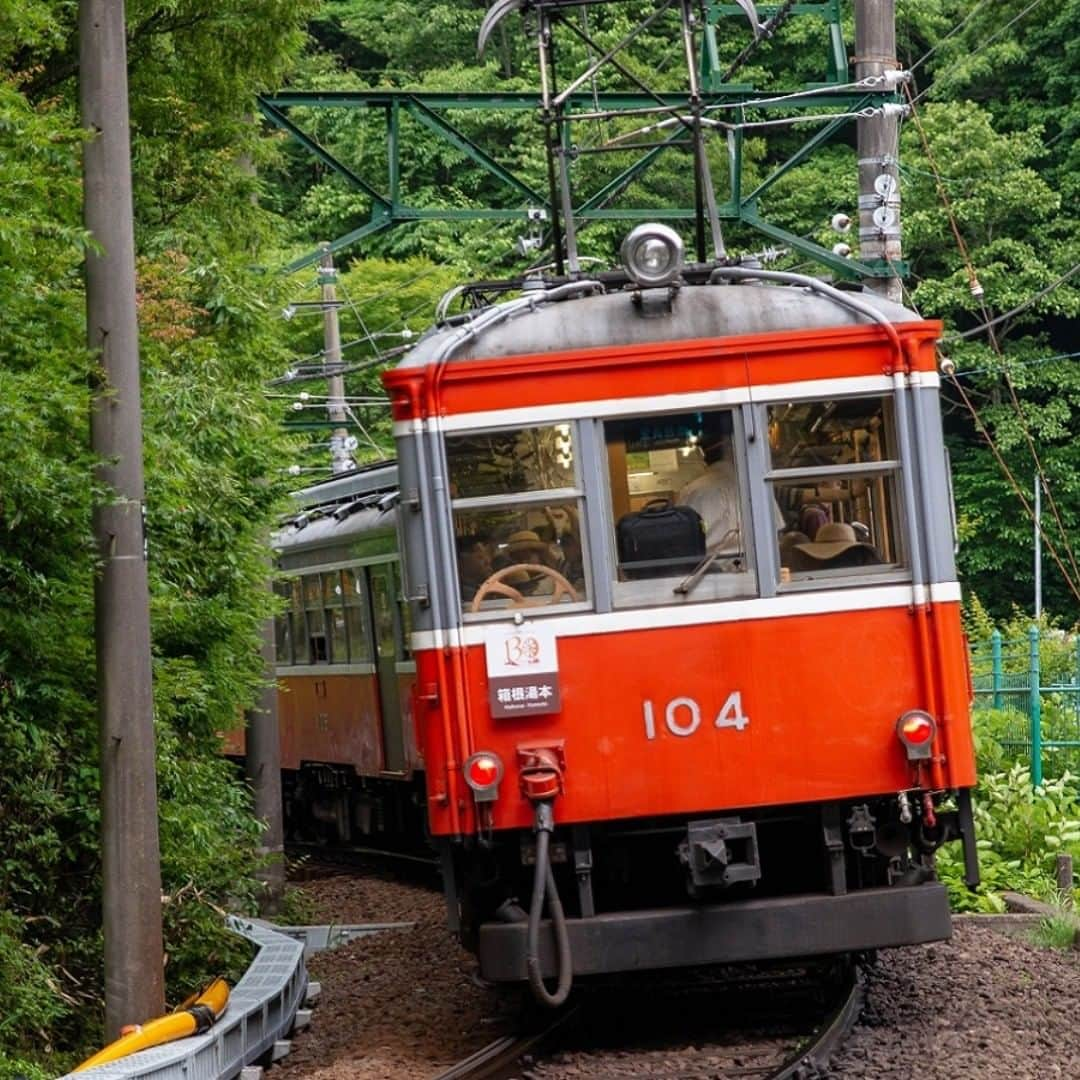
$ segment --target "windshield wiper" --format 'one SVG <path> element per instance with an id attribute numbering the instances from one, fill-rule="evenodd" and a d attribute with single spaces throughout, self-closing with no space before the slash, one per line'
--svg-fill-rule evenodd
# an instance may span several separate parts
<path id="1" fill-rule="evenodd" d="M 720 558 L 738 558 L 741 552 L 737 547 L 736 553 L 724 552 L 724 546 L 728 541 L 734 539 L 738 544 L 739 534 L 738 529 L 733 529 L 724 535 L 711 553 L 707 553 L 704 559 L 674 588 L 673 592 L 678 595 L 687 595 L 693 590 L 713 564 Z"/>

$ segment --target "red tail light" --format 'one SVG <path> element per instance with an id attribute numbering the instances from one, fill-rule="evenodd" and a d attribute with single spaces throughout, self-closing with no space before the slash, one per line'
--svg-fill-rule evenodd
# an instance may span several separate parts
<path id="1" fill-rule="evenodd" d="M 501 760 L 494 752 L 480 751 L 468 757 L 463 767 L 465 781 L 473 791 L 475 800 L 480 803 L 494 801 L 498 795 L 498 786 L 503 776 L 504 768 Z"/>
<path id="2" fill-rule="evenodd" d="M 897 736 L 904 746 L 909 760 L 920 760 L 930 758 L 933 739 L 936 732 L 936 724 L 931 715 L 921 710 L 912 710 L 905 713 L 898 719 L 896 727 Z"/>

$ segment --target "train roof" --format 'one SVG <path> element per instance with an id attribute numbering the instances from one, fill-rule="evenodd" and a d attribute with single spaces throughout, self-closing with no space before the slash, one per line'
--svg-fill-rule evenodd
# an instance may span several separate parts
<path id="1" fill-rule="evenodd" d="M 720 338 L 873 324 L 874 320 L 828 297 L 797 286 L 753 283 L 685 285 L 671 294 L 671 313 L 635 301 L 633 290 L 624 289 L 557 300 L 546 299 L 541 292 L 538 303 L 527 308 L 515 300 L 494 306 L 505 308 L 517 303 L 520 310 L 471 334 L 462 332 L 495 309 L 490 307 L 469 316 L 447 321 L 426 335 L 402 361 L 400 368 L 422 367 L 442 356 L 456 334 L 461 340 L 450 350 L 450 362 L 604 347 L 614 345 L 647 345 L 673 340 Z M 924 322 L 919 314 L 867 290 L 853 289 L 850 294 L 861 305 L 875 309 L 892 324 Z"/>
<path id="2" fill-rule="evenodd" d="M 377 531 L 387 531 L 395 528 L 398 484 L 397 461 L 390 460 L 361 467 L 325 480 L 293 493 L 292 497 L 297 510 L 274 534 L 271 545 L 281 554 L 347 543 L 351 538 Z"/>
<path id="3" fill-rule="evenodd" d="M 398 485 L 397 465 L 395 460 L 391 459 L 358 467 L 347 472 L 336 475 L 292 493 L 291 498 L 298 509 L 302 510 L 348 502 L 377 494 L 396 490 Z"/>

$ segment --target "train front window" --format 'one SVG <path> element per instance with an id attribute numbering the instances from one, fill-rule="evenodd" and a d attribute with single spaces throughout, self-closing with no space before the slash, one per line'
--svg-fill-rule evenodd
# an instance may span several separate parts
<path id="1" fill-rule="evenodd" d="M 447 437 L 447 455 L 450 466 L 452 494 L 456 500 L 573 488 L 575 481 L 572 434 L 570 424 L 553 425 Z"/>
<path id="2" fill-rule="evenodd" d="M 792 402 L 768 406 L 768 421 L 772 468 L 767 479 L 785 519 L 785 528 L 778 538 L 781 582 L 815 581 L 823 584 L 835 579 L 901 570 L 905 563 L 897 514 L 900 463 L 895 456 L 891 402 L 885 397 Z"/>
<path id="3" fill-rule="evenodd" d="M 709 410 L 614 420 L 604 424 L 612 513 L 612 537 L 616 558 L 615 604 L 622 606 L 717 599 L 755 594 L 756 586 L 749 532 L 749 514 L 736 446 L 734 413 L 730 410 Z"/>
<path id="4" fill-rule="evenodd" d="M 575 430 L 571 424 L 550 425 L 448 437 L 446 444 L 451 492 L 460 601 L 464 612 L 472 614 L 523 606 L 540 610 L 547 606 L 587 603 L 589 594 L 584 548 L 582 495 L 575 456 Z"/>

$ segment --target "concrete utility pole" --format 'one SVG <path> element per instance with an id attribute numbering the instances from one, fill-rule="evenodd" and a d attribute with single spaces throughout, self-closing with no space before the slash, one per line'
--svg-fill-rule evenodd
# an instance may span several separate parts
<path id="1" fill-rule="evenodd" d="M 859 185 L 859 233 L 860 255 L 863 261 L 888 260 L 896 264 L 901 258 L 900 192 L 898 166 L 898 116 L 877 115 L 871 118 L 857 119 L 857 142 Z M 855 78 L 860 80 L 896 69 L 895 40 L 895 0 L 855 0 Z M 899 277 L 867 278 L 866 287 L 893 301 L 902 303 L 902 287 Z"/>
<path id="2" fill-rule="evenodd" d="M 340 372 L 342 361 L 341 346 L 336 288 L 337 272 L 333 264 L 333 256 L 328 244 L 323 243 L 320 264 L 319 281 L 323 303 L 324 327 L 324 367 L 335 372 Z M 346 443 L 347 437 L 344 377 L 340 374 L 331 374 L 327 380 L 327 411 L 330 422 L 341 425 L 332 429 L 330 441 L 333 474 L 348 472 L 355 467 Z"/>
<path id="3" fill-rule="evenodd" d="M 98 474 L 111 491 L 93 513 L 101 567 L 94 587 L 101 759 L 103 896 L 106 1036 L 113 1040 L 123 1025 L 142 1021 L 164 1012 L 163 944 L 147 570 L 144 544 L 141 404 L 136 306 L 124 0 L 80 0 L 80 95 L 83 126 L 94 134 L 84 148 L 84 222 L 105 253 L 88 252 L 86 263 L 88 347 L 100 354 L 101 382 L 95 393 L 91 421 L 92 448 L 102 463 Z"/>
<path id="4" fill-rule="evenodd" d="M 285 888 L 285 865 L 283 843 L 283 821 L 279 729 L 276 688 L 274 683 L 276 651 L 273 619 L 264 622 L 261 651 L 263 662 L 265 683 L 256 706 L 245 713 L 246 727 L 245 767 L 247 778 L 253 792 L 253 808 L 255 816 L 266 823 L 258 851 L 262 865 L 256 873 L 265 890 L 259 902 L 260 913 L 265 916 L 277 914 L 280 910 Z"/>

